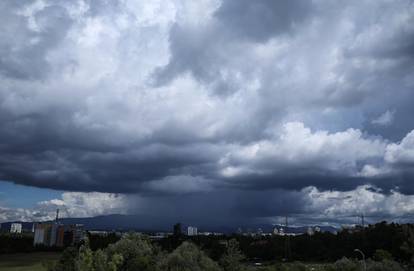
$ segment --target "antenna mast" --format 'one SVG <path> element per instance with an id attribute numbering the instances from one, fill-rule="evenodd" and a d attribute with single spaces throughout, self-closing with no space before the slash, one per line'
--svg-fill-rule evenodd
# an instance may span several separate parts
<path id="1" fill-rule="evenodd" d="M 59 215 L 59 208 L 57 208 L 56 211 L 56 215 L 55 222 L 58 223 Z"/>

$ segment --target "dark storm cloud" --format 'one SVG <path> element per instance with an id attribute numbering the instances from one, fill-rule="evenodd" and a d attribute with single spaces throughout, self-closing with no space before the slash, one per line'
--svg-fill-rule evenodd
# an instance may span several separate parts
<path id="1" fill-rule="evenodd" d="M 308 202 L 302 196 L 300 192 L 296 192 L 279 190 L 269 190 L 264 192 L 252 191 L 217 190 L 211 192 L 183 195 L 172 195 L 165 197 L 148 197 L 140 198 L 135 203 L 138 208 L 133 211 L 143 214 L 149 215 L 155 213 L 163 215 L 159 216 L 165 218 L 164 225 L 170 225 L 176 221 L 182 221 L 184 223 L 210 227 L 227 225 L 228 227 L 232 227 L 239 225 L 246 225 L 259 222 L 259 218 L 265 218 L 280 215 L 304 212 L 303 206 Z M 284 202 L 292 202 L 288 205 Z"/>
<path id="2" fill-rule="evenodd" d="M 333 190 L 339 193 L 356 190 L 367 193 L 361 186 L 368 184 L 383 189 L 377 194 L 414 193 L 410 185 L 413 174 L 413 123 L 412 119 L 414 76 L 413 46 L 414 34 L 414 9 L 412 1 L 363 1 L 342 3 L 321 1 L 226 1 L 186 3 L 144 1 L 116 3 L 105 1 L 80 1 L 74 4 L 63 1 L 25 2 L 5 1 L 1 3 L 0 80 L 0 179 L 29 185 L 74 191 L 93 191 L 137 194 L 148 199 L 147 209 L 154 212 L 169 207 L 184 210 L 185 218 L 198 217 L 198 210 L 222 201 L 223 217 L 234 215 L 237 221 L 253 216 L 270 217 L 280 214 L 306 212 L 306 193 L 322 194 Z M 209 211 L 206 221 L 213 216 L 213 208 Z M 191 201 L 198 203 L 185 210 Z M 308 187 L 321 190 L 304 190 Z"/>

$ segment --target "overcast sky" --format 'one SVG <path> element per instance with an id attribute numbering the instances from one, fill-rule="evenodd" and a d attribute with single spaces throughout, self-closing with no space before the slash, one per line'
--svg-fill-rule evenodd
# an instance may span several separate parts
<path id="1" fill-rule="evenodd" d="M 364 213 L 371 222 L 385 219 L 401 221 L 411 220 L 414 208 L 414 2 L 410 0 L 358 0 L 352 1 L 310 0 L 168 0 L 134 1 L 79 0 L 75 1 L 53 0 L 26 1 L 4 0 L 0 2 L 0 178 L 0 221 L 15 219 L 46 219 L 52 216 L 57 205 L 66 210 L 65 216 L 91 216 L 110 213 L 155 214 L 194 224 L 239 224 L 248 221 L 276 221 L 287 214 L 297 223 L 343 223 L 355 220 L 356 215 Z"/>

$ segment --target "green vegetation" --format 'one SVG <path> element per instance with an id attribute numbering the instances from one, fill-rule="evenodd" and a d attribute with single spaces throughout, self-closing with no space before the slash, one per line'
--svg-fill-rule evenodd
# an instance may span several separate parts
<path id="1" fill-rule="evenodd" d="M 69 248 L 64 251 L 61 258 L 53 265 L 48 266 L 48 271 L 114 271 L 121 270 L 130 271 L 134 270 L 147 271 L 157 271 L 161 270 L 180 271 L 200 271 L 204 270 L 215 271 L 220 271 L 221 269 L 218 264 L 211 259 L 195 245 L 189 242 L 184 242 L 171 253 L 167 254 L 152 244 L 146 236 L 138 234 L 127 234 L 122 239 L 103 250 L 99 249 L 95 251 L 90 250 L 88 241 L 77 250 L 73 248 Z"/>
<path id="2" fill-rule="evenodd" d="M 61 248 L 53 247 L 38 246 L 34 247 L 33 244 L 33 239 L 34 237 L 33 233 L 29 233 L 15 234 L 0 232 L 0 255 L 5 254 L 27 253 L 32 252 L 61 252 L 62 250 Z"/>
<path id="3" fill-rule="evenodd" d="M 0 271 L 47 271 L 47 265 L 52 263 L 60 258 L 61 253 L 49 252 L 33 252 L 31 253 L 7 254 L 0 255 Z"/>
<path id="4" fill-rule="evenodd" d="M 172 236 L 151 241 L 162 250 L 170 253 L 185 241 L 189 241 L 201 248 L 212 259 L 217 262 L 222 258 L 225 252 L 225 244 L 231 239 L 236 239 L 239 244 L 239 250 L 246 257 L 246 261 L 274 262 L 282 262 L 286 257 L 288 261 L 315 262 L 335 262 L 343 257 L 352 258 L 359 256 L 354 252 L 355 247 L 362 250 L 367 258 L 378 260 L 387 259 L 393 259 L 399 262 L 411 262 L 413 257 L 414 241 L 409 241 L 409 236 L 414 236 L 414 226 L 409 224 L 401 225 L 392 223 L 388 224 L 384 222 L 355 230 L 344 230 L 334 234 L 327 232 L 318 232 L 311 236 L 305 234 L 289 238 L 290 244 L 290 251 L 286 252 L 286 237 L 277 235 L 269 236 L 245 236 L 241 235 L 225 236 Z M 20 235 L 0 234 L 0 254 L 42 251 L 59 251 L 60 248 L 33 246 L 33 235 L 27 234 Z M 92 251 L 105 249 L 110 245 L 119 241 L 120 237 L 113 233 L 105 236 L 89 235 L 89 246 Z"/>
<path id="5" fill-rule="evenodd" d="M 0 254 L 9 253 L 15 253 L 30 252 L 34 251 L 33 244 L 33 234 L 25 234 L 27 233 L 21 234 L 0 233 Z"/>
<path id="6" fill-rule="evenodd" d="M 237 271 L 242 270 L 244 269 L 241 263 L 245 258 L 241 251 L 240 252 L 239 244 L 235 239 L 231 239 L 228 243 L 226 252 L 220 260 L 220 263 L 224 270 L 225 271 Z"/>
<path id="7" fill-rule="evenodd" d="M 298 262 L 284 263 L 276 263 L 258 267 L 243 261 L 245 257 L 240 251 L 238 242 L 234 239 L 227 241 L 225 252 L 221 259 L 217 262 L 211 259 L 206 253 L 193 243 L 185 241 L 170 253 L 160 250 L 156 245 L 152 244 L 146 236 L 137 234 L 127 234 L 117 242 L 108 246 L 106 249 L 91 250 L 88 241 L 78 249 L 70 248 L 64 251 L 59 261 L 48 267 L 48 271 L 168 271 L 285 271 L 305 271 L 309 270 L 318 271 L 357 271 L 361 270 L 374 271 L 396 271 L 413 270 L 408 267 L 404 267 L 399 263 L 391 259 L 389 253 L 379 250 L 375 253 L 377 260 L 368 259 L 364 261 L 355 259 L 343 258 L 333 263 L 319 264 L 306 264 Z"/>
<path id="8" fill-rule="evenodd" d="M 291 261 L 332 263 L 344 257 L 350 258 L 361 257 L 353 251 L 357 248 L 362 250 L 367 258 L 371 258 L 377 260 L 384 258 L 393 259 L 399 262 L 409 262 L 414 255 L 410 252 L 414 247 L 414 242 L 409 242 L 407 238 L 410 234 L 414 236 L 414 226 L 409 224 L 403 225 L 392 223 L 388 224 L 385 222 L 363 228 L 343 230 L 335 234 L 327 232 L 317 232 L 311 236 L 305 234 L 288 238 L 279 235 L 265 236 L 246 236 L 242 235 L 222 236 L 195 236 L 189 237 L 185 236 L 177 237 L 171 236 L 155 242 L 165 251 L 171 252 L 184 241 L 190 241 L 202 248 L 214 261 L 219 261 L 225 252 L 225 246 L 222 244 L 232 239 L 238 240 L 240 250 L 245 256 L 247 261 L 252 261 L 269 262 L 273 261 L 280 262 L 286 260 Z M 289 241 L 290 248 L 287 252 L 287 241 Z M 385 256 L 384 251 L 387 252 Z"/>
<path id="9" fill-rule="evenodd" d="M 374 271 L 409 271 L 414 270 L 414 225 L 401 225 L 381 223 L 364 229 L 360 228 L 354 231 L 343 231 L 337 235 L 326 233 L 318 233 L 312 236 L 302 235 L 288 239 L 284 236 L 247 236 L 235 235 L 231 237 L 225 236 L 172 236 L 164 239 L 153 241 L 146 235 L 130 233 L 125 235 L 120 239 L 112 237 L 101 240 L 97 237 L 88 239 L 79 247 L 69 247 L 63 251 L 58 259 L 46 255 L 58 255 L 49 253 L 6 254 L 0 257 L 0 270 L 87 271 L 205 271 L 303 271 L 307 270 L 320 271 L 357 271 L 361 270 Z M 291 253 L 289 259 L 283 259 L 286 241 L 291 241 Z M 110 239 L 115 239 L 111 244 Z M 361 249 L 355 252 L 355 248 Z"/>

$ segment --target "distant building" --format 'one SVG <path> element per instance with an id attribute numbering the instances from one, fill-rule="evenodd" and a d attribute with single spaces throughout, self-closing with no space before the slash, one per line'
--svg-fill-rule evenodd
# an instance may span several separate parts
<path id="1" fill-rule="evenodd" d="M 189 226 L 187 229 L 187 235 L 190 236 L 194 236 L 198 235 L 198 231 L 197 227 Z"/>
<path id="2" fill-rule="evenodd" d="M 85 237 L 85 233 L 83 225 L 64 225 L 56 223 L 39 223 L 35 225 L 34 238 L 33 246 L 40 245 L 51 247 L 55 246 L 58 247 L 62 247 L 77 244 L 81 242 Z"/>
<path id="3" fill-rule="evenodd" d="M 314 235 L 315 232 L 313 228 L 312 227 L 308 227 L 307 232 L 308 235 L 310 236 Z"/>
<path id="4" fill-rule="evenodd" d="M 181 223 L 178 223 L 174 225 L 173 230 L 173 235 L 176 236 L 180 236 L 182 234 Z"/>
<path id="5" fill-rule="evenodd" d="M 22 231 L 22 224 L 20 223 L 12 223 L 10 229 L 10 233 L 21 233 Z"/>
<path id="6" fill-rule="evenodd" d="M 92 230 L 88 231 L 89 233 L 89 234 L 93 235 L 104 236 L 108 236 L 111 232 L 99 230 Z"/>
<path id="7" fill-rule="evenodd" d="M 279 233 L 278 229 L 277 228 L 276 226 L 273 230 L 273 234 L 276 235 L 280 234 Z"/>

